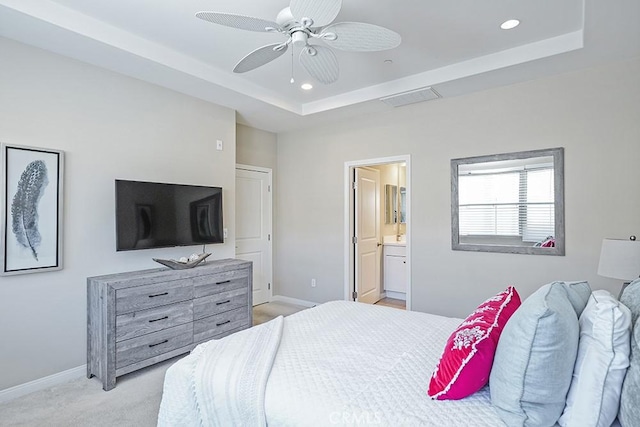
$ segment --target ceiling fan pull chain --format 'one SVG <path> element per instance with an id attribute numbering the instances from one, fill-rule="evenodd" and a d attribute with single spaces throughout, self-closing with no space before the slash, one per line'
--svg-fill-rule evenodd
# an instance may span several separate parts
<path id="1" fill-rule="evenodd" d="M 291 76 L 290 83 L 292 84 L 295 82 L 294 77 L 294 48 L 292 45 L 291 52 Z"/>

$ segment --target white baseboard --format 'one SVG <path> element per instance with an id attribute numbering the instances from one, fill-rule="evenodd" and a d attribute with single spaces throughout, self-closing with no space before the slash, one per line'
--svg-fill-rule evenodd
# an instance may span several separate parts
<path id="1" fill-rule="evenodd" d="M 404 300 L 406 301 L 406 293 L 404 293 L 392 291 L 387 290 L 385 293 L 386 293 L 386 297 L 395 299 Z"/>
<path id="2" fill-rule="evenodd" d="M 6 389 L 0 391 L 0 404 L 4 403 L 25 395 L 42 390 L 86 376 L 87 368 L 86 364 L 77 367 L 35 380 Z"/>
<path id="3" fill-rule="evenodd" d="M 308 307 L 313 307 L 319 304 L 314 302 L 283 296 L 279 295 L 274 295 L 271 299 L 272 302 L 280 302 Z"/>

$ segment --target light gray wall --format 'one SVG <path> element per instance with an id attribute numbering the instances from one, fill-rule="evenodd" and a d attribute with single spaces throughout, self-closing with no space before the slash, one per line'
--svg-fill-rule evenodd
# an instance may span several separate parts
<path id="1" fill-rule="evenodd" d="M 275 271 L 281 295 L 319 302 L 343 298 L 344 162 L 407 154 L 411 154 L 412 218 L 411 222 L 413 302 L 414 310 L 464 317 L 483 300 L 510 284 L 515 285 L 524 298 L 548 281 L 588 279 L 593 288 L 604 288 L 617 293 L 622 283 L 596 275 L 602 237 L 626 238 L 631 234 L 640 234 L 640 83 L 640 59 L 629 61 L 454 98 L 412 105 L 315 129 L 279 134 L 278 139 L 278 188 L 276 225 L 280 229 Z M 451 251 L 450 239 L 450 159 L 454 158 L 565 146 L 566 256 L 560 257 Z M 317 288 L 309 287 L 311 277 L 317 278 Z"/>
<path id="2" fill-rule="evenodd" d="M 95 67 L 0 38 L 1 65 L 0 70 L 0 142 L 65 150 L 64 251 L 64 269 L 60 271 L 0 278 L 0 390 L 86 364 L 86 276 L 156 267 L 151 257 L 173 258 L 200 251 L 202 247 L 115 252 L 114 178 L 219 186 L 223 187 L 225 226 L 230 231 L 227 244 L 206 246 L 214 259 L 234 256 L 235 204 L 235 112 L 200 100 Z M 216 139 L 225 141 L 225 151 L 215 150 Z"/>
<path id="3" fill-rule="evenodd" d="M 236 131 L 236 139 L 237 141 L 236 152 L 237 163 L 247 165 L 269 168 L 275 171 L 277 163 L 277 135 L 274 133 L 253 128 L 245 125 L 237 124 Z"/>

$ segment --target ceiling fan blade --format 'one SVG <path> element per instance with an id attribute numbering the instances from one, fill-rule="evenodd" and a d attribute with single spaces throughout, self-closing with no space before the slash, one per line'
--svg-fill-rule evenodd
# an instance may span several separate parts
<path id="1" fill-rule="evenodd" d="M 329 84 L 334 82 L 338 79 L 339 73 L 339 67 L 336 55 L 331 49 L 323 46 L 314 45 L 312 46 L 307 46 L 301 50 L 299 61 L 311 77 L 324 84 Z"/>
<path id="2" fill-rule="evenodd" d="M 247 72 L 266 64 L 276 59 L 287 51 L 288 45 L 280 43 L 276 43 L 260 47 L 253 51 L 240 60 L 236 65 L 233 70 L 234 73 L 242 73 Z M 279 50 L 274 50 L 274 48 L 280 46 L 285 46 Z"/>
<path id="3" fill-rule="evenodd" d="M 341 8 L 342 0 L 291 0 L 290 9 L 293 16 L 300 22 L 304 18 L 309 18 L 313 20 L 313 27 L 320 27 L 330 24 L 337 16 Z"/>
<path id="4" fill-rule="evenodd" d="M 342 50 L 349 51 L 378 51 L 390 49 L 397 47 L 401 42 L 401 36 L 395 32 L 386 28 L 372 24 L 356 22 L 342 22 L 330 25 L 322 30 L 321 37 L 329 46 Z M 336 34 L 337 38 L 326 37 L 330 33 Z"/>
<path id="5" fill-rule="evenodd" d="M 272 31 L 267 28 L 280 29 L 280 27 L 277 23 L 270 21 L 252 17 L 234 14 L 208 11 L 200 11 L 195 14 L 196 17 L 209 22 L 230 27 L 251 31 L 261 32 Z"/>

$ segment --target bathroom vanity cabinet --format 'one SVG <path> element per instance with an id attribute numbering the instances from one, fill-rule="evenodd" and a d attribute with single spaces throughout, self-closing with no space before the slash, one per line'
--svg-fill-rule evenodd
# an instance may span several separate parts
<path id="1" fill-rule="evenodd" d="M 406 291 L 407 274 L 406 261 L 406 246 L 400 245 L 385 244 L 383 249 L 384 267 L 384 278 L 383 276 L 384 289 L 389 297 L 404 299 Z"/>

